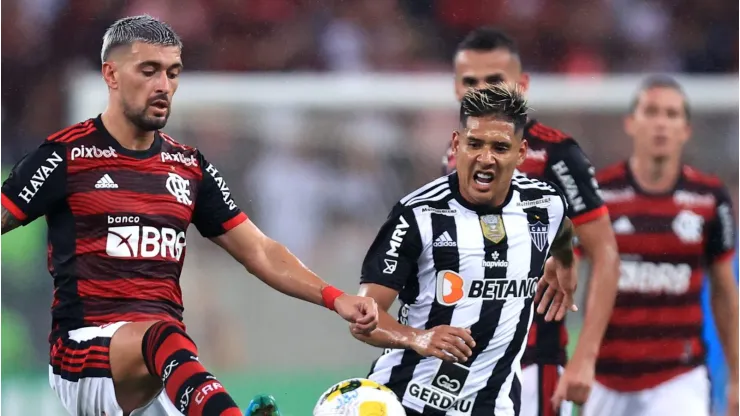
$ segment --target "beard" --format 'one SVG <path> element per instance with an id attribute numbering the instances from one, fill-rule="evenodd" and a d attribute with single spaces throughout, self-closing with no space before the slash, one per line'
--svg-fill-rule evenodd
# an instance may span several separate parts
<path id="1" fill-rule="evenodd" d="M 144 132 L 153 131 L 161 129 L 165 126 L 169 118 L 171 110 L 171 107 L 167 107 L 165 117 L 158 117 L 147 115 L 148 105 L 140 110 L 135 110 L 129 106 L 124 101 L 123 105 L 125 117 L 140 130 Z"/>

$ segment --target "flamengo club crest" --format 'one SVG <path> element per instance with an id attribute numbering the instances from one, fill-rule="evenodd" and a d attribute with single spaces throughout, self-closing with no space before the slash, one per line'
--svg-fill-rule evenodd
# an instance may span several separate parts
<path id="1" fill-rule="evenodd" d="M 533 224 L 529 224 L 529 229 L 530 237 L 533 243 L 538 250 L 542 252 L 546 246 L 548 242 L 548 237 L 549 225 L 539 221 Z"/>
<path id="2" fill-rule="evenodd" d="M 189 188 L 190 182 L 179 175 L 175 173 L 170 172 L 165 184 L 166 188 L 177 200 L 179 202 L 185 205 L 193 205 L 190 196 L 191 192 Z"/>
<path id="3" fill-rule="evenodd" d="M 480 225 L 483 233 L 486 238 L 496 244 L 500 243 L 506 235 L 503 219 L 500 215 L 486 215 L 480 217 Z"/>

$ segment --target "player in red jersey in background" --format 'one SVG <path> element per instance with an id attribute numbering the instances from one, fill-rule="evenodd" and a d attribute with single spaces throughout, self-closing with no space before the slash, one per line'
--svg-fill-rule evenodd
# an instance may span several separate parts
<path id="1" fill-rule="evenodd" d="M 595 170 L 576 142 L 569 135 L 531 119 L 525 128 L 524 137 L 529 144 L 526 160 L 517 170 L 527 175 L 554 183 L 561 187 L 569 202 L 569 216 L 576 228 L 576 233 L 592 264 L 584 324 L 573 356 L 568 361 L 566 355 L 567 333 L 563 322 L 546 322 L 543 315 L 537 314 L 530 329 L 527 348 L 522 359 L 522 416 L 547 416 L 555 414 L 555 409 L 559 407 L 562 414 L 570 415 L 570 404 L 561 405 L 564 399 L 581 405 L 587 398 L 594 379 L 594 369 L 597 352 L 612 309 L 619 274 L 617 249 L 607 210 L 598 194 L 598 185 L 594 177 Z M 526 91 L 529 86 L 529 75 L 523 71 L 517 47 L 514 41 L 505 34 L 492 28 L 480 28 L 470 33 L 459 45 L 455 58 L 455 90 L 458 100 L 470 89 L 500 82 L 515 83 Z M 455 161 L 450 149 L 443 160 L 445 174 L 455 169 Z"/>
<path id="2" fill-rule="evenodd" d="M 190 222 L 264 282 L 285 294 L 332 309 L 363 331 L 371 331 L 377 325 L 377 306 L 371 298 L 346 295 L 322 281 L 281 245 L 262 234 L 237 207 L 219 171 L 196 149 L 178 143 L 158 130 L 166 125 L 182 67 L 180 39 L 169 26 L 147 15 L 119 19 L 104 34 L 102 52 L 102 74 L 109 90 L 108 106 L 102 115 L 58 132 L 18 163 L 2 187 L 2 234 L 45 215 L 49 229 L 49 269 L 54 279 L 49 382 L 70 414 L 88 416 L 122 416 L 138 409 L 137 415 L 242 415 L 222 385 L 199 363 L 197 347 L 184 330 L 179 280 L 185 253 L 185 234 Z"/>
<path id="3" fill-rule="evenodd" d="M 735 226 L 732 204 L 727 191 L 718 178 L 700 172 L 682 162 L 683 147 L 691 135 L 689 106 L 684 92 L 675 80 L 663 77 L 654 77 L 646 80 L 640 89 L 625 120 L 625 130 L 633 140 L 634 149 L 630 159 L 598 172 L 597 177 L 612 218 L 622 262 L 618 296 L 596 365 L 596 384 L 584 408 L 584 416 L 644 416 L 684 415 L 697 416 L 710 415 L 710 391 L 702 333 L 703 318 L 700 296 L 705 268 L 709 270 L 712 308 L 729 369 L 728 404 L 729 414 L 738 416 L 738 292 L 731 263 L 735 245 Z"/>

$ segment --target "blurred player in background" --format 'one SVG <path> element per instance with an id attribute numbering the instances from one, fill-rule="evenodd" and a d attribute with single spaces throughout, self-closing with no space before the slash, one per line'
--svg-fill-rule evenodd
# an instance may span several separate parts
<path id="1" fill-rule="evenodd" d="M 607 210 L 598 194 L 598 185 L 594 177 L 595 170 L 574 139 L 555 129 L 530 119 L 524 130 L 524 138 L 528 144 L 526 159 L 517 169 L 526 176 L 554 182 L 563 190 L 569 202 L 569 216 L 575 226 L 576 234 L 592 264 L 585 318 L 576 348 L 559 380 L 559 375 L 566 362 L 567 331 L 563 322 L 545 322 L 541 316 L 537 316 L 529 334 L 527 350 L 523 356 L 522 416 L 549 416 L 564 399 L 582 404 L 587 398 L 594 379 L 594 369 L 597 352 L 612 310 L 619 272 L 617 249 Z M 459 101 L 467 90 L 498 82 L 517 83 L 525 92 L 529 86 L 529 75 L 523 71 L 517 47 L 514 41 L 505 34 L 491 28 L 481 28 L 472 32 L 460 43 L 454 60 L 456 97 Z M 450 149 L 442 162 L 446 174 L 456 168 L 456 160 Z M 570 406 L 564 405 L 561 412 L 570 416 Z"/>
<path id="2" fill-rule="evenodd" d="M 182 319 L 183 308 L 179 280 L 185 255 L 186 231 L 191 223 L 264 282 L 285 294 L 333 309 L 363 332 L 372 330 L 378 321 L 374 300 L 341 293 L 307 269 L 286 248 L 260 232 L 234 202 L 221 174 L 198 150 L 178 143 L 158 130 L 166 125 L 182 67 L 180 39 L 169 26 L 147 15 L 119 19 L 105 32 L 102 50 L 102 74 L 109 91 L 108 106 L 102 115 L 54 133 L 40 147 L 19 162 L 2 186 L 2 234 L 45 215 L 49 230 L 49 269 L 54 279 L 49 377 L 51 385 L 70 414 L 89 416 L 120 416 L 139 409 L 138 415 L 242 415 L 222 385 L 199 363 L 197 347 L 187 334 Z"/>
<path id="3" fill-rule="evenodd" d="M 380 324 L 369 336 L 352 330 L 357 338 L 371 345 L 387 349 L 373 365 L 368 378 L 389 387 L 401 400 L 409 415 L 519 415 L 521 404 L 520 363 L 532 317 L 534 288 L 545 267 L 544 281 L 557 285 L 560 280 L 565 291 L 572 294 L 577 280 L 572 249 L 572 224 L 566 216 L 567 202 L 558 189 L 544 182 L 515 173 L 516 167 L 525 161 L 527 143 L 522 139 L 528 115 L 524 98 L 508 83 L 467 92 L 462 100 L 459 129 L 453 133 L 453 154 L 457 156 L 458 168 L 456 172 L 433 181 L 410 194 L 397 203 L 369 249 L 362 266 L 360 294 L 375 298 L 380 308 Z M 397 297 L 402 304 L 397 321 L 386 312 Z M 559 300 L 550 307 L 546 317 L 552 320 L 554 311 L 562 304 Z M 563 303 L 556 319 L 561 319 L 570 300 Z M 549 304 L 548 295 L 542 300 L 540 312 Z"/>
<path id="4" fill-rule="evenodd" d="M 732 267 L 736 228 L 732 204 L 727 191 L 718 178 L 698 171 L 682 162 L 683 147 L 691 135 L 689 103 L 680 85 L 671 78 L 655 77 L 646 80 L 635 97 L 625 123 L 625 130 L 633 140 L 633 153 L 629 160 L 602 170 L 597 175 L 604 199 L 614 219 L 613 228 L 617 236 L 622 270 L 616 303 L 599 355 L 596 368 L 597 382 L 584 408 L 585 416 L 613 415 L 618 416 L 708 415 L 710 411 L 710 391 L 702 333 L 703 318 L 700 297 L 706 267 L 710 275 L 712 309 L 729 370 L 728 401 L 729 415 L 738 415 L 738 292 Z"/>

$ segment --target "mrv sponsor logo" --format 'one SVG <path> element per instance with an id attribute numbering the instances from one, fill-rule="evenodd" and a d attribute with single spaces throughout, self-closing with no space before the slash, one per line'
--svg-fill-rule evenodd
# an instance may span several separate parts
<path id="1" fill-rule="evenodd" d="M 390 248 L 385 254 L 391 257 L 399 258 L 398 250 L 401 245 L 409 227 L 408 223 L 403 216 L 399 216 L 399 222 L 396 226 L 392 234 L 390 241 Z"/>
<path id="2" fill-rule="evenodd" d="M 101 149 L 95 146 L 81 146 L 71 149 L 70 156 L 71 160 L 82 158 L 117 158 L 118 156 L 114 148 L 110 146 L 106 149 Z"/>
<path id="3" fill-rule="evenodd" d="M 231 196 L 230 188 L 226 185 L 225 181 L 213 164 L 209 164 L 206 170 L 212 176 L 218 187 L 222 195 L 222 198 L 229 208 L 229 210 L 235 210 L 237 207 Z"/>
<path id="4" fill-rule="evenodd" d="M 59 165 L 63 160 L 61 156 L 56 152 L 53 152 L 36 171 L 31 177 L 27 186 L 24 187 L 18 195 L 22 199 L 27 203 L 29 203 L 52 173 Z"/>
<path id="5" fill-rule="evenodd" d="M 161 152 L 161 161 L 165 163 L 170 162 L 174 162 L 181 163 L 188 167 L 193 166 L 198 167 L 198 162 L 194 155 L 186 156 L 180 153 L 173 153 Z"/>
<path id="6" fill-rule="evenodd" d="M 185 232 L 165 227 L 159 228 L 149 226 L 127 225 L 121 226 L 109 227 L 106 244 L 106 254 L 112 257 L 123 258 L 148 258 L 161 257 L 177 261 L 181 260 L 186 244 Z M 139 217 L 131 216 L 108 216 L 108 224 L 139 224 Z"/>

